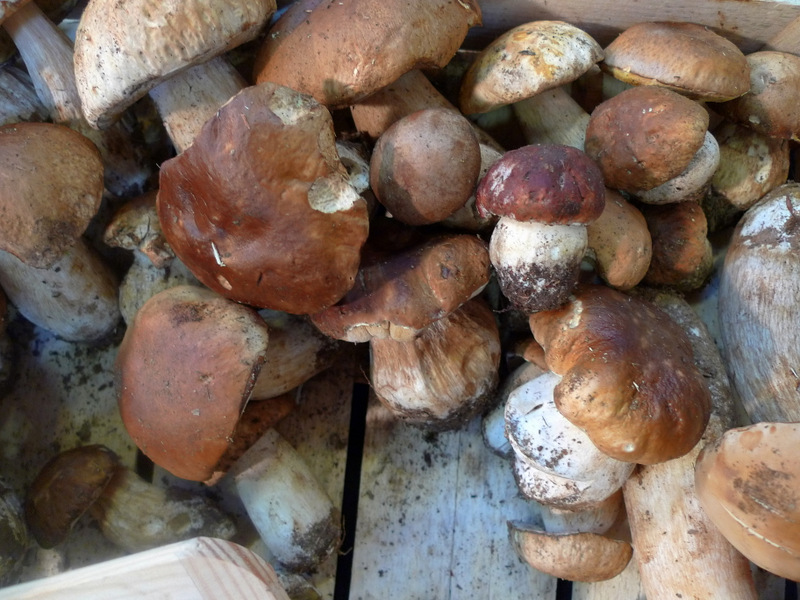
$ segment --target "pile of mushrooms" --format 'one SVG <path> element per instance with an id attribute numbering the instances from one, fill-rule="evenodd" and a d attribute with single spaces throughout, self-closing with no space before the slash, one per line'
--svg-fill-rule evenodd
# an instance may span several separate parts
<path id="1" fill-rule="evenodd" d="M 274 0 L 213 9 L 203 0 L 160 4 L 90 0 L 77 27 L 70 99 L 85 125 L 104 132 L 154 106 L 171 146 L 154 179 L 109 192 L 109 160 L 81 130 L 52 122 L 54 99 L 28 97 L 0 128 L 3 190 L 0 285 L 23 317 L 69 341 L 106 344 L 119 339 L 114 386 L 127 434 L 145 456 L 177 478 L 234 490 L 275 563 L 289 572 L 309 573 L 335 554 L 342 534 L 339 513 L 308 467 L 273 426 L 294 407 L 290 393 L 359 343 L 368 348 L 368 377 L 377 399 L 406 424 L 439 432 L 483 418 L 488 447 L 506 457 L 522 495 L 543 508 L 545 527 L 509 522 L 509 547 L 534 568 L 571 580 L 610 580 L 636 559 L 647 598 L 700 595 L 710 576 L 716 596 L 755 598 L 749 561 L 788 579 L 800 579 L 796 500 L 800 373 L 796 320 L 800 312 L 800 187 L 788 181 L 790 140 L 800 140 L 800 57 L 773 50 L 744 55 L 730 40 L 694 23 L 644 23 L 627 29 L 605 48 L 575 26 L 552 19 L 519 24 L 470 57 L 450 98 L 428 76 L 449 64 L 482 14 L 475 0 L 295 2 L 277 17 Z M 109 538 L 129 551 L 207 529 L 188 529 L 144 541 L 132 538 L 126 512 L 121 495 L 151 490 L 106 448 L 92 446 L 61 453 L 33 481 L 24 506 L 32 536 L 43 548 L 61 544 L 76 520 L 89 513 Z M 704 293 L 715 272 L 710 234 L 735 225 L 719 283 L 719 348 L 686 300 Z M 512 116 L 525 140 L 515 145 L 483 128 L 495 115 Z M 591 78 L 618 82 L 592 104 L 580 104 L 570 92 Z M 214 535 L 234 536 L 229 516 L 204 503 L 202 526 L 211 514 Z M 51 503 L 74 493 L 79 499 L 57 515 Z M 524 344 L 519 370 L 502 360 Z M 179 34 L 178 42 L 158 39 L 163 28 Z M 366 36 L 348 24 L 369 19 Z M 253 59 L 233 64 L 235 47 Z M 127 259 L 112 265 L 111 248 Z M 748 423 L 734 407 L 740 396 Z M 655 49 L 672 48 L 671 61 Z"/>

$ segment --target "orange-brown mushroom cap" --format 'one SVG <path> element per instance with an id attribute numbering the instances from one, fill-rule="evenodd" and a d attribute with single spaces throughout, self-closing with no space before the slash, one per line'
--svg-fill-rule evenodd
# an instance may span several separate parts
<path id="1" fill-rule="evenodd" d="M 679 457 L 691 450 L 701 437 L 710 416 L 710 393 L 699 370 L 695 365 L 691 345 L 684 331 L 652 303 L 600 285 L 580 285 L 567 304 L 555 310 L 531 314 L 529 321 L 534 337 L 544 347 L 546 361 L 551 370 L 563 377 L 554 392 L 557 407 L 566 418 L 585 431 L 589 437 L 602 451 L 619 460 L 644 464 L 653 464 Z"/>
<path id="2" fill-rule="evenodd" d="M 115 364 L 115 383 L 122 420 L 133 441 L 155 463 L 178 477 L 203 482 L 212 476 L 218 463 L 233 442 L 233 434 L 249 397 L 259 370 L 265 359 L 268 337 L 268 327 L 255 310 L 227 299 L 209 290 L 196 286 L 175 286 L 153 296 L 139 309 L 120 346 Z"/>

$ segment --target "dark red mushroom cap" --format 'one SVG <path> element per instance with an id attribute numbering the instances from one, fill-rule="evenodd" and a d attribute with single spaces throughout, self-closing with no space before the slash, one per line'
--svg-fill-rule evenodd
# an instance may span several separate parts
<path id="1" fill-rule="evenodd" d="M 487 213 L 513 218 L 519 221 L 531 221 L 567 225 L 593 222 L 600 215 L 604 207 L 605 190 L 602 174 L 598 166 L 581 150 L 568 146 L 551 144 L 525 146 L 505 153 L 489 170 L 480 182 L 476 194 L 476 203 L 480 214 L 484 217 Z"/>

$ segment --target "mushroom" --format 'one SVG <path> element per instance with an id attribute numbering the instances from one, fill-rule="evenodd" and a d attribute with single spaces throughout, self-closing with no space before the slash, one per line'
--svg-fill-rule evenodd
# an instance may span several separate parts
<path id="1" fill-rule="evenodd" d="M 601 69 L 624 82 L 636 85 L 653 85 L 665 87 L 695 100 L 718 102 L 729 100 L 744 95 L 750 88 L 750 68 L 742 51 L 732 42 L 705 26 L 689 22 L 645 22 L 632 25 L 619 34 L 604 50 L 604 58 L 600 65 Z"/>
<path id="2" fill-rule="evenodd" d="M 319 102 L 331 108 L 344 108 L 377 91 L 412 69 L 428 66 L 443 67 L 453 56 L 463 41 L 470 27 L 481 24 L 481 9 L 474 0 L 417 0 L 401 3 L 387 3 L 377 0 L 320 3 L 315 0 L 300 0 L 289 7 L 270 29 L 255 58 L 254 79 L 257 83 L 273 82 L 312 96 Z"/>
<path id="3" fill-rule="evenodd" d="M 796 337 L 800 290 L 800 261 L 797 256 L 800 245 L 800 183 L 789 182 L 772 190 L 745 212 L 733 232 L 720 274 L 718 315 L 722 352 L 729 375 L 747 413 L 753 422 L 800 422 L 800 404 L 798 400 L 798 386 L 800 382 L 800 353 Z"/>
<path id="4" fill-rule="evenodd" d="M 500 217 L 490 237 L 490 256 L 503 294 L 513 306 L 527 313 L 550 309 L 562 304 L 578 281 L 579 269 L 588 244 L 586 225 L 598 218 L 603 209 L 605 198 L 602 176 L 597 167 L 583 152 L 569 146 L 551 145 L 529 145 L 506 153 L 489 170 L 479 184 L 476 196 L 478 209 L 481 214 L 491 213 Z"/>
<path id="5" fill-rule="evenodd" d="M 63 542 L 76 522 L 87 512 L 97 522 L 106 538 L 130 553 L 200 536 L 207 536 L 229 539 L 235 534 L 236 528 L 232 519 L 207 497 L 175 488 L 163 488 L 147 482 L 121 463 L 118 456 L 103 445 L 86 445 L 61 452 L 44 465 L 31 483 L 25 502 L 25 518 L 36 541 L 42 548 L 51 548 Z"/>
<path id="6" fill-rule="evenodd" d="M 702 375 L 694 363 L 691 346 L 685 332 L 652 303 L 603 286 L 586 284 L 577 287 L 566 304 L 558 309 L 530 314 L 530 326 L 535 338 L 543 346 L 547 363 L 551 370 L 563 377 L 555 388 L 555 402 L 558 409 L 568 420 L 584 431 L 601 451 L 621 461 L 652 464 L 679 457 L 690 451 L 702 435 L 710 415 L 710 397 Z"/>
<path id="7" fill-rule="evenodd" d="M 47 111 L 37 96 L 27 73 L 11 65 L 5 64 L 0 67 L 0 126 L 23 121 L 44 121 L 47 117 Z"/>
<path id="8" fill-rule="evenodd" d="M 484 411 L 492 399 L 498 380 L 498 371 L 501 353 L 498 327 L 493 314 L 487 303 L 480 298 L 472 298 L 454 311 L 433 322 L 410 341 L 397 341 L 390 338 L 375 338 L 370 341 L 370 382 L 377 397 L 397 419 L 431 430 L 458 429 Z"/>
<path id="9" fill-rule="evenodd" d="M 379 137 L 371 155 L 370 168 L 370 182 L 372 191 L 393 217 L 409 225 L 424 225 L 440 222 L 465 205 L 473 192 L 481 169 L 481 154 L 478 140 L 468 120 L 457 112 L 446 108 L 429 108 L 417 111 L 396 121 Z"/>
<path id="10" fill-rule="evenodd" d="M 798 479 L 800 475 L 800 464 L 797 459 L 797 447 L 800 442 L 800 423 L 785 423 L 762 422 L 726 431 L 721 437 L 705 446 L 697 459 L 695 474 L 697 495 L 704 510 L 730 543 L 757 565 L 779 576 L 796 581 L 800 580 L 800 499 L 798 495 Z"/>
<path id="11" fill-rule="evenodd" d="M 711 108 L 728 119 L 757 131 L 768 136 L 796 140 L 800 139 L 800 113 L 796 101 L 796 91 L 800 82 L 800 56 L 771 50 L 761 50 L 747 55 L 747 61 L 750 67 L 750 77 L 751 85 L 749 93 L 729 101 L 712 104 Z"/>
<path id="12" fill-rule="evenodd" d="M 586 132 L 585 151 L 599 166 L 608 187 L 636 194 L 652 189 L 679 175 L 685 170 L 705 141 L 709 122 L 708 112 L 699 104 L 665 88 L 652 86 L 640 86 L 628 89 L 598 105 L 592 113 Z"/>
<path id="13" fill-rule="evenodd" d="M 257 36 L 276 9 L 275 0 L 240 1 L 218 5 L 206 0 L 183 2 L 178 6 L 166 3 L 153 4 L 146 0 L 139 0 L 122 5 L 109 1 L 97 0 L 86 5 L 76 31 L 74 54 L 75 77 L 85 119 L 94 127 L 107 128 L 127 108 L 159 84 L 172 85 L 178 95 L 197 80 L 198 72 L 188 73 L 189 81 L 181 79 L 191 67 L 205 65 L 204 82 L 186 102 L 174 102 L 172 92 L 157 94 L 160 115 L 169 122 L 176 106 L 194 126 L 185 127 L 172 123 L 169 129 L 172 134 L 183 133 L 172 138 L 177 150 L 181 151 L 191 144 L 200 125 L 245 84 L 222 59 L 212 59 Z M 200 102 L 196 95 L 201 88 L 205 102 Z"/>
<path id="14" fill-rule="evenodd" d="M 349 184 L 346 171 L 336 153 L 332 118 L 327 109 L 309 97 L 270 82 L 245 88 L 227 103 L 203 127 L 191 147 L 161 165 L 157 207 L 162 229 L 173 251 L 204 285 L 233 300 L 258 307 L 300 314 L 315 313 L 335 303 L 353 286 L 369 224 L 366 202 Z"/>
<path id="15" fill-rule="evenodd" d="M 232 445 L 238 422 L 248 402 L 253 385 L 265 357 L 268 340 L 268 327 L 254 309 L 234 302 L 204 288 L 193 286 L 175 286 L 152 296 L 137 312 L 120 345 L 115 364 L 115 382 L 122 421 L 133 441 L 155 463 L 174 475 L 189 480 L 206 481 L 216 474 L 218 465 Z"/>

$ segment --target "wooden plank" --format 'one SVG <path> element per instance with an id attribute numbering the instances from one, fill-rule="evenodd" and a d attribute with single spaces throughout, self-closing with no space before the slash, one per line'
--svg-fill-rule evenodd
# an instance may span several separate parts
<path id="1" fill-rule="evenodd" d="M 401 597 L 405 600 L 424 599 L 495 598 L 507 600 L 518 598 L 555 598 L 556 581 L 552 577 L 536 572 L 518 558 L 508 540 L 506 521 L 512 519 L 539 520 L 537 508 L 519 496 L 510 466 L 505 460 L 492 454 L 483 444 L 478 418 L 462 430 L 438 433 L 428 432 L 399 422 L 373 398 L 368 411 L 350 598 L 354 600 Z"/>
<path id="2" fill-rule="evenodd" d="M 473 29 L 470 33 L 471 47 L 480 47 L 509 28 L 529 21 L 543 19 L 557 19 L 569 22 L 587 31 L 604 47 L 621 31 L 636 22 L 664 20 L 690 20 L 710 27 L 734 41 L 747 53 L 756 50 L 780 32 L 800 14 L 800 6 L 790 2 L 719 0 L 712 2 L 698 2 L 694 0 L 642 0 L 624 3 L 613 0 L 600 0 L 593 2 L 582 0 L 560 0 L 556 2 L 545 0 L 482 0 L 483 27 Z"/>

